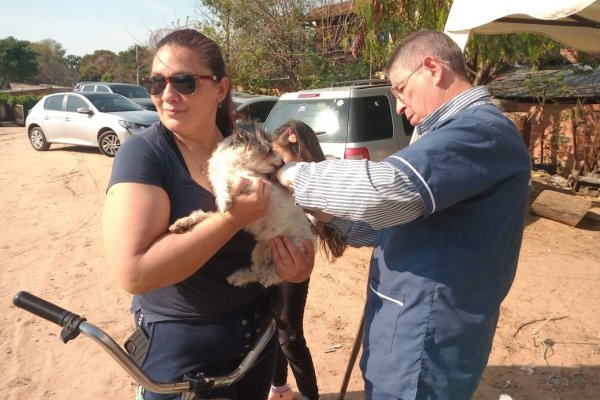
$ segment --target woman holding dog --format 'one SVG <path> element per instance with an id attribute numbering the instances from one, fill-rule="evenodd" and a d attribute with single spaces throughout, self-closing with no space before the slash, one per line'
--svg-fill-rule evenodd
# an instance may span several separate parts
<path id="1" fill-rule="evenodd" d="M 160 122 L 124 143 L 116 155 L 106 197 L 103 221 L 103 233 L 107 258 L 120 286 L 133 295 L 132 309 L 142 329 L 149 337 L 148 349 L 141 362 L 142 369 L 153 379 L 160 382 L 180 381 L 184 374 L 199 372 L 214 376 L 232 372 L 257 338 L 265 308 L 266 289 L 258 284 L 240 288 L 227 284 L 226 277 L 239 267 L 249 265 L 254 239 L 241 228 L 267 212 L 272 185 L 260 179 L 239 179 L 235 184 L 233 206 L 226 214 L 216 213 L 184 234 L 172 234 L 167 230 L 170 224 L 195 210 L 216 211 L 214 198 L 207 174 L 209 158 L 217 143 L 229 135 L 234 125 L 233 108 L 223 57 L 217 44 L 196 30 L 182 29 L 170 33 L 158 42 L 150 76 L 143 79 L 160 116 Z M 276 238 L 270 244 L 277 270 L 283 281 L 300 282 L 307 280 L 314 265 L 313 243 L 306 242 L 301 250 L 284 238 Z M 213 393 L 216 397 L 264 400 L 268 395 L 275 356 L 276 343 L 274 339 L 253 369 L 234 386 Z M 174 399 L 179 397 L 144 391 L 139 399 Z M 249 183 L 255 189 L 250 195 L 241 192 Z"/>

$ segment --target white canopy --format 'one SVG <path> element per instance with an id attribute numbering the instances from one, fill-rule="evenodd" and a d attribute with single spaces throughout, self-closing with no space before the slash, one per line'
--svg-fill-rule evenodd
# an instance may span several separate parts
<path id="1" fill-rule="evenodd" d="M 484 34 L 499 34 L 528 32 L 542 34 L 575 49 L 590 52 L 600 52 L 600 0 L 501 0 L 497 1 L 475 0 L 454 0 L 445 27 L 445 31 L 463 50 L 471 33 Z"/>

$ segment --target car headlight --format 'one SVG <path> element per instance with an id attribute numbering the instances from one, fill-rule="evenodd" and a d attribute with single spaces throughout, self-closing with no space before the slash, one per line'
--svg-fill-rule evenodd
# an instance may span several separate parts
<path id="1" fill-rule="evenodd" d="M 124 120 L 120 120 L 118 121 L 120 125 L 127 129 L 142 129 L 146 128 L 150 126 L 149 124 L 141 124 L 128 121 Z"/>

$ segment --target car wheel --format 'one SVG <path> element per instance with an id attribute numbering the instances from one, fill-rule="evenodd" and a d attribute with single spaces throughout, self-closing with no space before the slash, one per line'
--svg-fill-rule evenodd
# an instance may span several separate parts
<path id="1" fill-rule="evenodd" d="M 41 127 L 35 126 L 30 129 L 28 134 L 30 142 L 33 148 L 38 151 L 47 151 L 50 147 L 50 143 L 47 142 L 45 135 Z"/>
<path id="2" fill-rule="evenodd" d="M 99 138 L 99 148 L 102 154 L 110 157 L 114 157 L 120 146 L 120 141 L 117 135 L 114 131 L 109 130 L 102 133 Z"/>

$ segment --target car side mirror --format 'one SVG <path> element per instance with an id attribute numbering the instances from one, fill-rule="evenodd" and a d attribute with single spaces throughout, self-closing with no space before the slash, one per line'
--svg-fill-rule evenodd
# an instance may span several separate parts
<path id="1" fill-rule="evenodd" d="M 90 108 L 86 107 L 80 107 L 76 109 L 77 113 L 93 115 L 94 113 Z"/>

